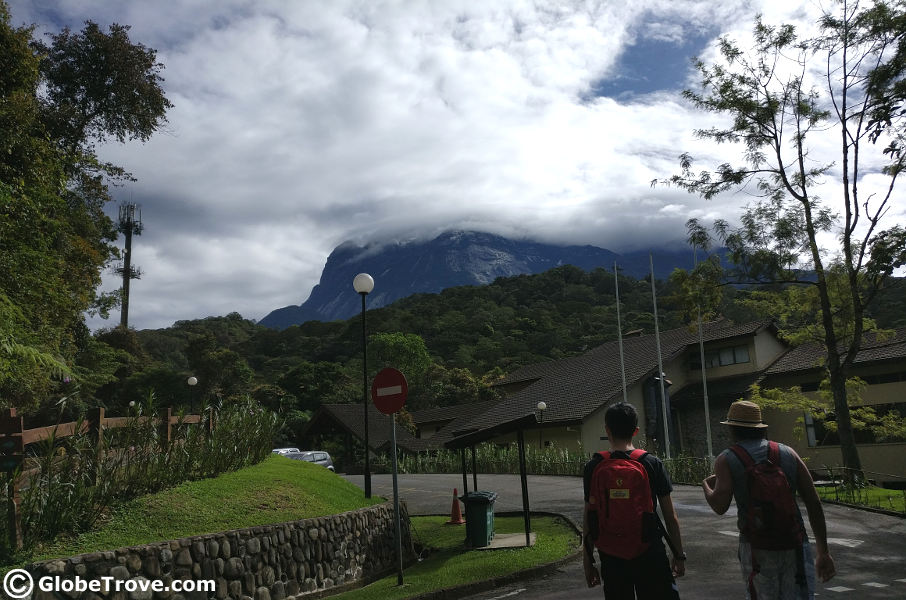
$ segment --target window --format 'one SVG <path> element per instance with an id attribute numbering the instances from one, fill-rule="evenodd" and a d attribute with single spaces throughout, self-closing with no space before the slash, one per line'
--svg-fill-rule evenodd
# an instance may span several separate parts
<path id="1" fill-rule="evenodd" d="M 728 347 L 710 351 L 705 353 L 705 362 L 706 368 L 712 368 L 750 362 L 748 346 L 743 345 Z M 700 354 L 694 354 L 690 359 L 690 370 L 700 370 Z"/>
<path id="2" fill-rule="evenodd" d="M 735 364 L 733 348 L 724 348 L 719 351 L 719 362 L 720 366 L 725 366 Z"/>
<path id="3" fill-rule="evenodd" d="M 808 447 L 812 448 L 817 446 L 816 439 L 815 422 L 811 413 L 809 412 L 804 412 L 804 418 Z"/>

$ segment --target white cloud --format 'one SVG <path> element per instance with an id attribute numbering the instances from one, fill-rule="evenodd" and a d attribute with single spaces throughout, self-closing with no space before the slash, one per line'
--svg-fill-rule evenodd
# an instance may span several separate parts
<path id="1" fill-rule="evenodd" d="M 780 18 L 802 9 L 770 3 L 656 0 L 647 2 L 408 2 L 184 0 L 165 3 L 88 0 L 78 3 L 12 1 L 13 21 L 35 21 L 49 31 L 67 23 L 77 29 L 85 19 L 133 24 L 132 39 L 158 49 L 172 109 L 167 130 L 146 143 L 103 147 L 104 156 L 134 172 L 140 182 L 118 192 L 118 199 L 142 202 L 146 230 L 135 242 L 135 260 L 146 276 L 132 285 L 131 323 L 139 328 L 169 326 L 173 321 L 235 311 L 259 319 L 273 309 L 305 300 L 331 250 L 343 240 L 432 234 L 447 228 L 477 228 L 553 242 L 593 244 L 619 251 L 682 240 L 688 215 L 733 217 L 734 212 L 673 189 L 649 187 L 649 181 L 675 173 L 681 150 L 716 159 L 724 152 L 692 138 L 692 130 L 713 120 L 690 110 L 674 88 L 623 102 L 589 96 L 593 85 L 614 75 L 620 57 L 641 39 L 677 41 L 725 32 L 745 36 L 758 9 Z M 676 86 L 692 74 L 676 73 Z"/>

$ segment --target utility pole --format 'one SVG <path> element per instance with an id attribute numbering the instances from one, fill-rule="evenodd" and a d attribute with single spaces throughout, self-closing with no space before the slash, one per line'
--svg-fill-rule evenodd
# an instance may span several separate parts
<path id="1" fill-rule="evenodd" d="M 121 317 L 120 327 L 128 328 L 128 319 L 130 284 L 131 279 L 141 279 L 141 270 L 137 267 L 132 266 L 131 256 L 132 250 L 132 235 L 141 235 L 143 228 L 141 221 L 141 209 L 135 203 L 122 203 L 119 208 L 118 231 L 124 234 L 125 240 L 124 260 L 122 266 L 118 267 L 115 271 L 123 277 L 122 294 Z M 136 217 L 136 210 L 139 215 Z"/>

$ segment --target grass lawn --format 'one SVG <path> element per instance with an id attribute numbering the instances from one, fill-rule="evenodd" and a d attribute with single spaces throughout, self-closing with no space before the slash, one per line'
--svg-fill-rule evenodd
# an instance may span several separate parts
<path id="1" fill-rule="evenodd" d="M 874 487 L 847 489 L 840 487 L 817 487 L 820 498 L 831 500 L 835 500 L 846 503 L 862 505 L 872 508 L 878 508 L 902 513 L 906 511 L 906 490 L 896 490 Z"/>
<path id="2" fill-rule="evenodd" d="M 464 526 L 445 525 L 449 517 L 412 517 L 413 540 L 432 549 L 424 560 L 404 570 L 402 587 L 397 586 L 397 577 L 395 573 L 369 585 L 334 597 L 344 600 L 387 600 L 407 598 L 432 591 L 484 580 L 512 573 L 538 565 L 555 561 L 568 555 L 579 547 L 579 539 L 573 528 L 559 518 L 534 516 L 531 521 L 532 529 L 537 535 L 536 545 L 530 548 L 487 550 L 468 550 L 464 545 L 465 531 Z M 520 533 L 524 531 L 523 517 L 495 517 L 494 528 L 496 533 Z"/>
<path id="3" fill-rule="evenodd" d="M 340 513 L 383 502 L 380 498 L 365 499 L 361 489 L 322 467 L 309 463 L 272 455 L 262 463 L 214 478 L 184 483 L 176 487 L 130 501 L 115 509 L 107 519 L 92 530 L 70 539 L 61 540 L 43 547 L 25 560 L 40 560 L 181 538 L 190 536 Z"/>
<path id="4" fill-rule="evenodd" d="M 383 502 L 381 498 L 365 499 L 361 489 L 323 468 L 310 463 L 272 456 L 260 464 L 211 479 L 185 483 L 177 487 L 130 501 L 120 506 L 93 530 L 73 538 L 59 540 L 17 560 L 19 564 L 35 561 L 249 527 L 340 513 Z M 574 529 L 560 518 L 534 516 L 531 523 L 537 539 L 535 547 L 481 551 L 469 550 L 464 545 L 465 527 L 446 525 L 447 516 L 412 518 L 413 541 L 419 546 L 428 549 L 423 560 L 404 570 L 404 587 L 397 587 L 396 573 L 363 588 L 342 594 L 343 599 L 373 598 L 378 599 L 405 598 L 431 591 L 489 579 L 558 560 L 576 550 L 579 541 Z M 495 518 L 495 533 L 519 533 L 523 531 L 522 516 Z M 12 567 L 8 564 L 0 573 Z"/>

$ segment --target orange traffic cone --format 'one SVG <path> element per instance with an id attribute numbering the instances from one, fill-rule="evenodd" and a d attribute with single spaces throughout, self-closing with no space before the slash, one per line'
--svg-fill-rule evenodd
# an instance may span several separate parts
<path id="1" fill-rule="evenodd" d="M 458 496 L 458 492 L 456 488 L 454 488 L 454 496 L 451 513 L 451 518 L 446 524 L 453 524 L 460 525 L 466 523 L 462 516 L 461 510 L 459 504 Z"/>

